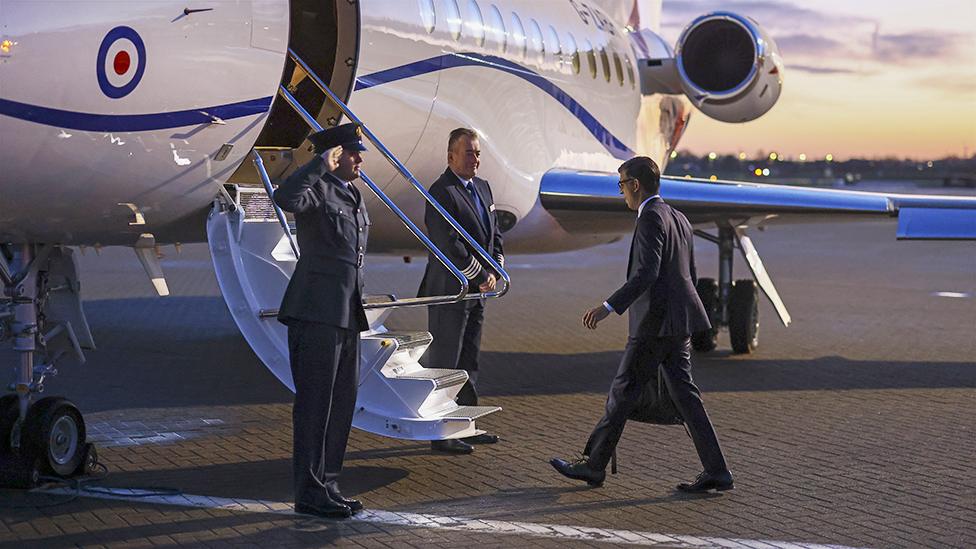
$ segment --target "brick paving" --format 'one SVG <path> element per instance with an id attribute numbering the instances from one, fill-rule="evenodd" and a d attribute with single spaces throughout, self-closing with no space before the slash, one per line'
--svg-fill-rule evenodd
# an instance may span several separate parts
<path id="1" fill-rule="evenodd" d="M 935 291 L 976 292 L 976 246 L 970 243 L 895 243 L 891 224 L 776 226 L 754 240 L 795 319 L 792 328 L 780 327 L 764 303 L 760 351 L 748 356 L 729 356 L 725 337 L 717 353 L 695 357 L 695 374 L 736 478 L 736 491 L 694 498 L 672 492 L 675 484 L 699 472 L 692 444 L 681 428 L 629 424 L 619 450 L 620 472 L 598 490 L 560 478 L 546 463 L 552 455 L 569 456 L 578 451 L 600 413 L 623 340 L 624 319 L 613 318 L 594 333 L 578 328 L 580 312 L 616 287 L 626 242 L 574 254 L 510 257 L 516 284 L 510 296 L 489 306 L 482 367 L 484 401 L 505 407 L 478 424 L 502 436 L 502 444 L 481 447 L 471 456 L 432 455 L 426 444 L 352 433 L 342 488 L 374 510 L 498 521 L 711 538 L 888 547 L 966 547 L 976 545 L 976 443 L 972 418 L 976 416 L 976 300 L 933 297 Z M 99 349 L 82 368 L 67 368 L 48 386 L 51 394 L 66 394 L 80 404 L 110 475 L 92 484 L 117 487 L 166 487 L 197 496 L 290 502 L 290 396 L 248 351 L 216 293 L 203 247 L 187 246 L 183 255 L 163 263 L 176 296 L 165 300 L 142 298 L 149 286 L 127 249 L 82 259 L 88 311 Z M 183 507 L 3 490 L 0 496 L 0 545 L 22 547 L 274 546 L 419 547 L 565 547 L 567 539 L 432 528 L 364 521 L 334 522 L 277 514 Z M 422 265 L 377 259 L 369 284 L 414 285 L 394 278 L 402 271 L 419 275 Z M 402 311 L 395 314 L 389 325 L 410 330 L 424 327 L 423 311 Z M 714 271 L 714 251 L 700 245 L 700 272 Z M 573 539 L 572 546 L 608 546 L 603 542 Z"/>

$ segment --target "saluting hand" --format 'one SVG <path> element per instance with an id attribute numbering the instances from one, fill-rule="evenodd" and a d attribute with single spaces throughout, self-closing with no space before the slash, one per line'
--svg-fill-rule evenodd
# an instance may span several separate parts
<path id="1" fill-rule="evenodd" d="M 582 318 L 583 325 L 590 329 L 596 329 L 598 323 L 604 319 L 609 315 L 609 310 L 601 304 L 586 311 Z"/>

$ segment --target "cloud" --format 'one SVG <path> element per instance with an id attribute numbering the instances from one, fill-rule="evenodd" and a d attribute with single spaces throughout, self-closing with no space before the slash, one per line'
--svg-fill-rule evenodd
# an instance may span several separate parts
<path id="1" fill-rule="evenodd" d="M 812 74 L 859 74 L 862 72 L 856 70 L 837 67 L 822 67 L 806 65 L 788 64 L 786 68 L 787 71 L 795 71 L 804 72 Z"/>
<path id="2" fill-rule="evenodd" d="M 814 10 L 788 3 L 774 0 L 664 0 L 662 12 L 662 27 L 681 29 L 697 16 L 714 11 L 730 11 L 754 18 L 770 31 L 781 30 L 785 32 L 795 32 L 798 28 L 809 29 L 820 29 L 826 26 L 834 28 L 839 25 L 850 26 L 874 21 L 859 16 L 834 14 Z"/>
<path id="3" fill-rule="evenodd" d="M 911 33 L 884 35 L 876 32 L 873 38 L 873 53 L 876 60 L 886 63 L 897 64 L 904 64 L 922 60 L 943 59 L 950 59 L 956 57 L 962 46 L 970 40 L 968 36 L 961 34 L 930 31 L 920 31 Z"/>
<path id="4" fill-rule="evenodd" d="M 788 56 L 792 55 L 817 57 L 818 56 L 832 54 L 849 54 L 850 52 L 846 44 L 840 41 L 825 37 L 806 34 L 795 34 L 774 37 L 774 39 L 783 54 Z"/>

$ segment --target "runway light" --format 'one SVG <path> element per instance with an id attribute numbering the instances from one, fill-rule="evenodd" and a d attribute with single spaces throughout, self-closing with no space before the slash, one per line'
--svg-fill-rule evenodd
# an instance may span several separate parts
<path id="1" fill-rule="evenodd" d="M 670 158 L 673 159 L 677 157 L 678 155 L 677 151 L 672 151 L 670 154 Z"/>
<path id="2" fill-rule="evenodd" d="M 804 163 L 807 159 L 807 157 L 805 153 L 801 153 L 799 156 L 799 160 Z"/>
<path id="3" fill-rule="evenodd" d="M 687 174 L 683 177 L 686 179 L 690 179 L 693 177 L 689 174 Z"/>
<path id="4" fill-rule="evenodd" d="M 709 178 L 710 181 L 716 181 L 718 180 L 717 176 L 713 174 Z"/>
<path id="5" fill-rule="evenodd" d="M 717 154 L 714 152 L 710 152 L 708 155 L 709 160 L 714 160 L 717 158 Z"/>
<path id="6" fill-rule="evenodd" d="M 764 176 L 768 176 L 770 175 L 770 171 L 768 168 L 764 168 L 762 171 L 762 175 Z"/>
<path id="7" fill-rule="evenodd" d="M 762 175 L 763 171 L 762 169 L 758 168 L 757 167 L 754 171 L 754 175 L 757 176 L 757 177 Z"/>
<path id="8" fill-rule="evenodd" d="M 0 44 L 0 50 L 4 53 L 9 53 L 14 44 L 11 40 L 3 40 Z"/>
<path id="9" fill-rule="evenodd" d="M 777 153 L 773 152 L 769 154 L 769 159 L 772 161 L 776 161 L 778 157 Z"/>
<path id="10" fill-rule="evenodd" d="M 738 157 L 739 160 L 745 160 L 746 158 L 746 153 L 742 152 L 739 152 Z"/>
<path id="11" fill-rule="evenodd" d="M 825 160 L 828 162 L 832 162 L 833 160 L 833 155 L 828 153 L 825 157 Z"/>

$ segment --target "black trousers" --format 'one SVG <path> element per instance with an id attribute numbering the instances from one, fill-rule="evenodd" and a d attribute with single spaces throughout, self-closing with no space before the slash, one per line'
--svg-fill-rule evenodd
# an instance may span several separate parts
<path id="1" fill-rule="evenodd" d="M 336 489 L 337 477 L 341 471 L 357 396 L 359 360 L 359 332 L 319 323 L 292 321 L 288 328 L 288 337 L 291 369 L 295 387 L 295 399 L 293 409 L 293 462 L 295 501 L 314 504 L 326 497 L 329 485 Z"/>
<path id="2" fill-rule="evenodd" d="M 484 305 L 481 300 L 461 301 L 463 302 L 428 307 L 428 329 L 433 337 L 433 341 L 426 354 L 426 366 L 430 368 L 462 369 L 468 372 L 469 380 L 458 393 L 456 401 L 459 405 L 477 405 L 478 397 L 476 386 L 478 371 L 478 361 L 484 314 Z"/>
<path id="3" fill-rule="evenodd" d="M 691 373 L 691 344 L 689 336 L 672 338 L 629 338 L 622 358 L 608 395 L 605 414 L 595 427 L 584 449 L 590 467 L 599 470 L 605 469 L 621 436 L 628 417 L 637 404 L 643 388 L 660 364 L 663 368 L 663 376 L 670 394 L 690 433 L 705 471 L 715 473 L 726 470 L 727 466 L 715 432 L 703 404 L 700 391 L 693 381 Z"/>

